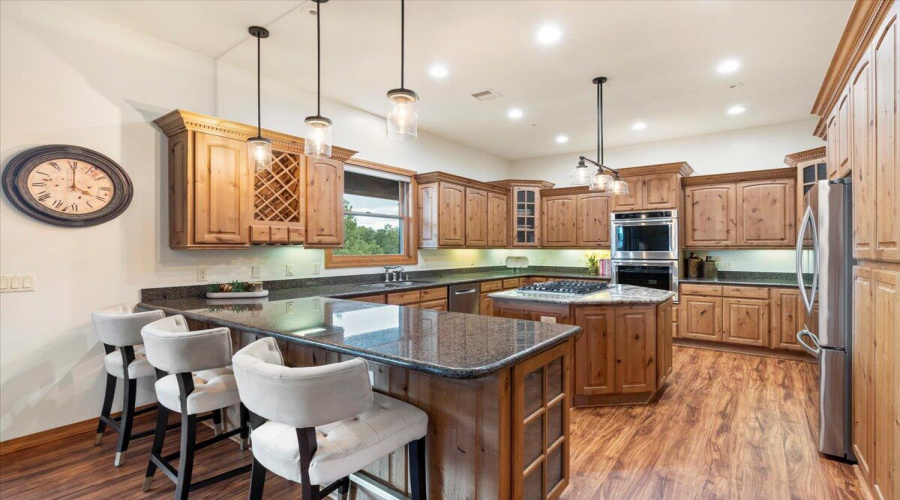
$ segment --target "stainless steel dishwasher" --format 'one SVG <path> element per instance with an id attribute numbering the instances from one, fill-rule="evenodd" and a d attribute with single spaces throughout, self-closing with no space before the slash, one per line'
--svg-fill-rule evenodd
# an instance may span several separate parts
<path id="1" fill-rule="evenodd" d="M 449 287 L 449 310 L 453 312 L 459 312 L 473 314 L 480 314 L 480 283 L 471 284 L 453 285 Z"/>

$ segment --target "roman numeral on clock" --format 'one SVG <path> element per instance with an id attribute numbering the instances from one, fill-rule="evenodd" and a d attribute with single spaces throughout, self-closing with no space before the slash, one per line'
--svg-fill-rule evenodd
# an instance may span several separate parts
<path id="1" fill-rule="evenodd" d="M 63 202 L 60 200 L 55 200 L 54 205 L 53 203 L 53 208 L 59 209 L 60 208 L 63 206 Z"/>
<path id="2" fill-rule="evenodd" d="M 104 202 L 107 200 L 104 197 L 98 196 L 95 198 L 99 201 Z"/>
<path id="3" fill-rule="evenodd" d="M 70 168 L 74 169 L 77 168 L 78 164 L 77 161 L 68 160 L 70 161 L 68 161 Z"/>
<path id="4" fill-rule="evenodd" d="M 46 187 L 46 183 L 44 182 L 33 182 L 31 185 L 35 187 Z"/>
<path id="5" fill-rule="evenodd" d="M 58 171 L 61 171 L 61 167 L 55 162 L 50 162 L 49 164 Z"/>
<path id="6" fill-rule="evenodd" d="M 39 195 L 38 200 L 42 202 L 50 198 L 51 196 L 51 194 L 50 193 L 42 192 L 44 194 L 39 193 Z"/>

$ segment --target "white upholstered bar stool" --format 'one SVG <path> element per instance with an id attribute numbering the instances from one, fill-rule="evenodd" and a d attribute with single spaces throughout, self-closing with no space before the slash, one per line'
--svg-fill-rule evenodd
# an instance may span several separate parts
<path id="1" fill-rule="evenodd" d="M 408 450 L 412 499 L 426 499 L 425 466 L 425 440 L 428 417 L 421 409 L 393 398 L 372 392 L 367 362 L 361 359 L 315 367 L 287 368 L 274 338 L 264 338 L 246 346 L 233 356 L 233 366 L 242 400 L 251 414 L 251 441 L 254 458 L 249 500 L 262 498 L 266 470 L 302 485 L 303 500 L 318 500 L 337 490 L 345 499 L 349 488 L 349 475 L 405 445 Z"/>
<path id="2" fill-rule="evenodd" d="M 157 467 L 176 484 L 175 498 L 179 500 L 187 499 L 190 491 L 251 471 L 251 465 L 239 467 L 192 484 L 191 479 L 195 451 L 235 435 L 240 435 L 242 450 L 249 434 L 246 409 L 241 404 L 234 376 L 230 366 L 232 351 L 230 330 L 224 327 L 190 332 L 184 316 L 174 315 L 146 325 L 141 331 L 148 361 L 156 368 L 158 377 L 155 388 L 159 405 L 156 431 L 142 490 L 149 491 Z M 198 414 L 210 412 L 214 415 L 233 405 L 240 405 L 240 424 L 237 428 L 201 442 L 196 442 L 196 429 Z M 179 452 L 166 456 L 161 456 L 169 411 L 179 412 L 181 416 L 181 439 Z M 168 461 L 179 458 L 177 471 Z"/>
<path id="3" fill-rule="evenodd" d="M 114 465 L 118 467 L 124 462 L 124 453 L 128 447 L 130 440 L 152 435 L 154 431 L 132 434 L 133 421 L 136 414 L 155 410 L 155 405 L 135 413 L 135 401 L 138 378 L 154 377 L 155 372 L 145 356 L 140 332 L 143 326 L 164 317 L 164 312 L 157 311 L 134 312 L 130 305 L 120 304 L 92 313 L 92 319 L 96 333 L 105 349 L 104 364 L 107 375 L 105 395 L 94 441 L 95 446 L 100 444 L 107 426 L 112 427 L 119 435 Z M 121 417 L 117 420 L 110 417 L 118 379 L 123 379 L 123 406 Z"/>

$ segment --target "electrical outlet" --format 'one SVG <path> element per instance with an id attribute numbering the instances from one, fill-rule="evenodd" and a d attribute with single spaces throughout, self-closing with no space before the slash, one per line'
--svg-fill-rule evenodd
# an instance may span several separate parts
<path id="1" fill-rule="evenodd" d="M 314 263 L 312 269 L 312 274 L 316 275 L 320 274 L 321 270 L 321 268 L 319 263 Z"/>
<path id="2" fill-rule="evenodd" d="M 292 264 L 286 264 L 285 269 L 285 275 L 289 277 L 294 276 L 294 265 Z"/>
<path id="3" fill-rule="evenodd" d="M 205 268 L 197 268 L 197 281 L 201 282 L 206 281 L 208 281 L 207 269 Z"/>
<path id="4" fill-rule="evenodd" d="M 261 267 L 259 266 L 251 266 L 251 278 L 257 279 L 261 277 Z"/>
<path id="5" fill-rule="evenodd" d="M 733 263 L 730 261 L 722 261 L 720 264 L 720 269 L 723 270 L 728 271 L 732 270 Z"/>

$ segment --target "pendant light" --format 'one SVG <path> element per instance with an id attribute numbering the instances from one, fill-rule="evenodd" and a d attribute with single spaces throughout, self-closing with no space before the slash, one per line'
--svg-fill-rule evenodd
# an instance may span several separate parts
<path id="1" fill-rule="evenodd" d="M 321 7 L 329 0 L 312 0 L 318 4 L 316 11 L 317 57 L 317 115 L 306 117 L 305 153 L 309 156 L 320 158 L 329 158 L 332 153 L 332 120 L 321 115 Z"/>
<path id="2" fill-rule="evenodd" d="M 413 91 L 404 87 L 405 78 L 405 0 L 401 0 L 401 69 L 400 88 L 393 89 L 387 92 L 387 109 L 386 113 L 387 127 L 387 136 L 390 140 L 401 141 L 411 140 L 417 138 L 418 100 L 418 95 Z"/>
<path id="3" fill-rule="evenodd" d="M 269 31 L 263 27 L 255 26 L 249 27 L 249 33 L 257 39 L 257 91 L 258 131 L 257 136 L 248 138 L 249 158 L 257 172 L 271 170 L 272 166 L 272 145 L 271 140 L 262 137 L 261 130 L 261 68 L 260 64 L 261 56 L 261 39 L 269 37 Z"/>
<path id="4" fill-rule="evenodd" d="M 628 184 L 624 181 L 620 180 L 617 171 L 604 165 L 603 116 L 603 96 L 602 85 L 607 81 L 607 77 L 598 77 L 592 80 L 597 87 L 597 161 L 591 160 L 583 156 L 579 157 L 579 162 L 569 175 L 570 182 L 574 185 L 588 185 L 590 190 L 602 195 L 617 195 L 628 194 Z M 586 163 L 590 163 L 597 167 L 593 173 Z M 614 177 L 603 171 L 613 172 Z"/>

